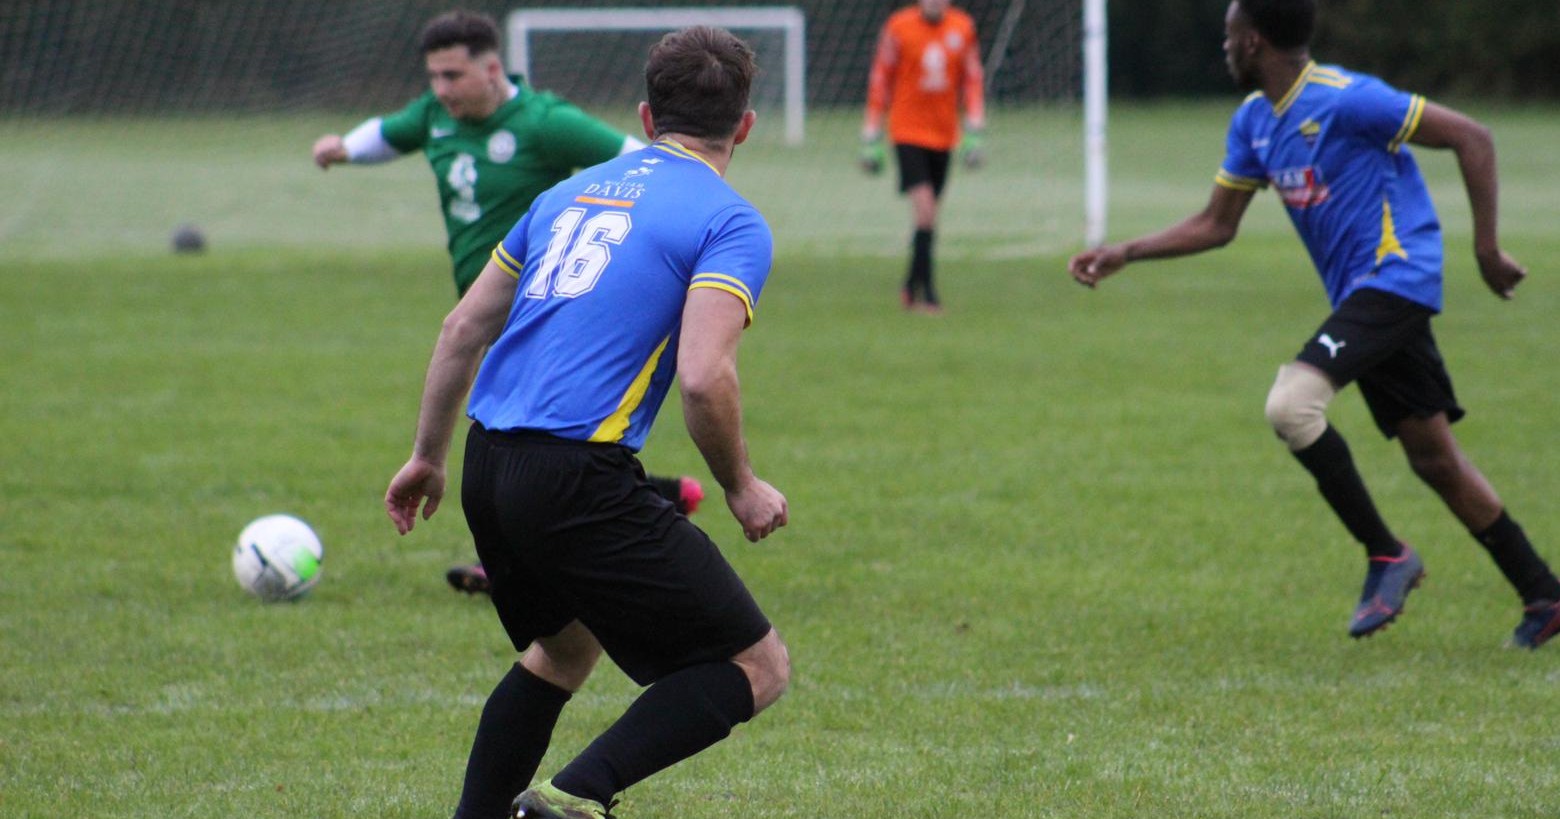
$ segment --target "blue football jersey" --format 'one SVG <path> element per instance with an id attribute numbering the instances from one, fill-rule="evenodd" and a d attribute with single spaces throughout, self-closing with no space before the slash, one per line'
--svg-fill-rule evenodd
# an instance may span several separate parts
<path id="1" fill-rule="evenodd" d="M 1251 94 L 1235 113 L 1227 137 L 1226 156 L 1215 182 L 1242 191 L 1274 186 L 1318 270 L 1334 308 L 1357 288 L 1370 287 L 1393 293 L 1437 311 L 1441 310 L 1443 249 L 1440 226 L 1427 188 L 1407 143 L 1417 128 L 1426 103 L 1423 97 L 1400 92 L 1376 78 L 1310 62 L 1287 94 L 1274 106 L 1260 93 Z"/>
<path id="2" fill-rule="evenodd" d="M 505 326 L 484 359 L 473 386 L 468 415 L 490 430 L 538 430 L 573 440 L 620 443 L 637 451 L 643 444 L 674 377 L 684 303 L 690 288 L 716 288 L 742 301 L 750 321 L 772 263 L 771 231 L 755 208 L 735 192 L 706 161 L 673 141 L 663 141 L 588 169 L 542 194 L 493 253 L 493 261 L 518 279 L 516 297 Z"/>

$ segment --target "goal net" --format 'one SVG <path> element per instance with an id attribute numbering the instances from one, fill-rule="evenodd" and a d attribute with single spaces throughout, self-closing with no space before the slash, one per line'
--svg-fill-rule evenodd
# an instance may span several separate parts
<path id="1" fill-rule="evenodd" d="M 395 110 L 427 88 L 414 40 L 423 22 L 449 6 L 432 0 L 360 0 L 344 4 L 306 0 L 132 0 L 19 0 L 0 10 L 0 202 L 0 242 L 21 252 L 68 252 L 112 236 L 121 248 L 159 248 L 176 222 L 198 221 L 218 245 L 443 243 L 425 163 L 413 156 L 387 166 L 321 175 L 308 161 L 309 146 L 320 133 L 346 131 L 366 117 Z M 679 14 L 672 26 L 701 20 L 730 27 L 755 47 L 762 71 L 754 96 L 760 125 L 732 169 L 732 183 L 765 211 L 781 249 L 818 249 L 843 255 L 902 255 L 908 235 L 908 206 L 898 198 L 893 170 L 867 178 L 854 165 L 868 71 L 879 29 L 889 14 L 912 0 L 804 0 L 787 4 L 676 0 L 473 0 L 459 4 L 491 13 L 507 32 L 506 57 L 521 62 L 533 86 L 557 92 L 617 127 L 636 134 L 645 53 L 666 28 L 633 24 L 632 15 Z M 955 3 L 974 17 L 988 74 L 988 164 L 978 171 L 953 170 L 940 223 L 940 254 L 984 258 L 1065 252 L 1084 243 L 1084 0 L 965 0 Z M 511 13 L 575 15 L 569 26 L 531 25 L 517 38 Z"/>
<path id="2" fill-rule="evenodd" d="M 520 7 L 507 17 L 509 61 L 538 84 L 597 110 L 631 110 L 643 94 L 640 72 L 646 51 L 664 31 L 698 21 L 730 28 L 754 46 L 762 69 L 753 101 L 762 118 L 753 140 L 731 172 L 732 181 L 762 209 L 775 228 L 779 246 L 822 248 L 847 254 L 900 255 L 908 236 L 908 207 L 897 199 L 893 167 L 874 179 L 860 174 L 855 165 L 868 74 L 879 31 L 887 16 L 908 2 L 815 2 L 782 7 L 732 3 L 648 3 L 630 8 L 619 2 L 574 2 L 565 8 Z M 1084 51 L 1084 0 L 971 0 L 957 3 L 974 18 L 988 75 L 988 166 L 976 172 L 953 171 L 943 210 L 939 242 L 950 254 L 986 257 L 1056 252 L 1084 243 L 1085 226 Z"/>
<path id="3" fill-rule="evenodd" d="M 511 13 L 507 20 L 509 66 L 515 73 L 535 78 L 538 70 L 531 58 L 532 37 L 542 33 L 594 35 L 605 32 L 648 32 L 653 36 L 694 25 L 715 26 L 738 32 L 779 33 L 783 39 L 778 72 L 772 69 L 766 75 L 781 78 L 785 142 L 791 146 L 802 145 L 805 129 L 805 17 L 799 7 L 713 7 L 582 9 L 523 9 Z M 586 103 L 600 99 L 602 89 L 629 87 L 632 91 L 639 85 L 635 72 L 603 71 L 601 61 L 572 59 L 543 71 L 543 77 L 556 76 L 559 80 L 550 86 L 564 91 L 566 97 Z M 763 82 L 762 77 L 753 97 L 760 106 L 771 99 L 773 82 Z M 556 47 L 552 50 L 563 56 L 577 57 L 581 54 L 568 47 Z"/>

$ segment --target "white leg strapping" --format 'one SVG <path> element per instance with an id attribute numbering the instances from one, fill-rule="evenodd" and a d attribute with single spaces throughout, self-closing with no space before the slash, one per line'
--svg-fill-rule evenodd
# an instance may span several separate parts
<path id="1" fill-rule="evenodd" d="M 1267 397 L 1266 416 L 1281 439 L 1294 451 L 1306 449 L 1318 440 L 1327 429 L 1325 412 L 1336 391 L 1327 376 L 1311 366 L 1291 361 L 1280 367 L 1277 378 Z"/>

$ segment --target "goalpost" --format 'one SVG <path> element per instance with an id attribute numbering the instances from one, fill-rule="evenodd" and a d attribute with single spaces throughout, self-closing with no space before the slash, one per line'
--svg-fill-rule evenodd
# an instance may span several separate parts
<path id="1" fill-rule="evenodd" d="M 580 31 L 669 31 L 695 25 L 708 25 L 731 29 L 778 29 L 784 35 L 784 102 L 786 143 L 793 145 L 803 144 L 805 128 L 805 17 L 798 7 L 684 8 L 524 9 L 512 12 L 507 19 L 508 59 L 510 70 L 529 77 L 531 66 L 530 34 L 540 31 L 566 32 Z"/>
<path id="2" fill-rule="evenodd" d="M 186 119 L 231 135 L 216 142 L 253 140 L 256 122 L 300 118 L 303 131 L 347 129 L 367 115 L 397 111 L 429 87 L 414 37 L 430 11 L 426 4 L 393 0 L 323 3 L 304 0 L 224 0 L 200 15 L 171 0 L 133 4 L 40 0 L 0 12 L 0 136 L 11 150 L 16 185 L 42 185 L 38 170 L 81 159 L 69 135 L 124 129 L 118 118 L 158 128 L 164 119 Z M 842 256 L 898 256 L 904 253 L 906 222 L 892 173 L 867 178 L 856 170 L 859 133 L 874 45 L 887 15 L 913 0 L 511 0 L 499 23 L 508 23 L 504 55 L 509 66 L 533 76 L 533 84 L 632 134 L 634 104 L 643 98 L 644 54 L 661 33 L 701 22 L 735 30 L 753 47 L 762 67 L 752 93 L 762 124 L 734 176 L 775 227 L 788 248 L 815 248 Z M 988 166 L 980 172 L 959 171 L 941 220 L 943 258 L 1007 259 L 1061 254 L 1104 238 L 1105 212 L 1105 0 L 954 0 L 975 20 L 988 71 Z M 54 225 L 23 208 L 16 218 L 0 218 L 0 244 L 58 247 L 60 226 L 92 236 L 98 223 L 124 225 L 138 247 L 163 247 L 171 225 L 194 217 L 170 198 L 162 209 L 87 210 Z M 379 219 L 353 235 L 431 241 L 419 206 L 407 205 L 403 223 Z M 287 222 L 298 242 L 336 236 L 313 217 Z M 275 241 L 281 228 L 234 221 L 251 241 Z M 54 10 L 92 6 L 87 19 Z M 17 137 L 25 131 L 39 140 L 25 145 Z M 424 179 L 403 182 L 419 191 Z"/>
<path id="3" fill-rule="evenodd" d="M 1106 0 L 1084 0 L 1084 71 L 1085 241 L 1088 248 L 1102 245 L 1106 237 L 1108 194 L 1106 127 L 1107 121 L 1108 97 Z"/>
<path id="4" fill-rule="evenodd" d="M 843 11 L 808 6 L 822 21 L 810 50 L 821 70 L 810 89 L 806 14 L 800 6 L 711 5 L 670 7 L 528 8 L 513 10 L 506 18 L 507 60 L 510 70 L 528 76 L 537 87 L 550 87 L 601 71 L 597 65 L 573 64 L 560 68 L 549 62 L 559 51 L 552 38 L 590 35 L 653 34 L 699 24 L 757 32 L 782 41 L 784 140 L 788 146 L 802 145 L 806 135 L 810 93 L 817 98 L 810 104 L 828 113 L 845 104 L 860 104 L 863 66 L 841 67 L 842 56 L 870 53 L 870 42 L 881 22 L 881 10 Z M 1108 209 L 1107 144 L 1107 0 L 988 0 L 969 4 L 970 10 L 995 26 L 984 64 L 991 94 L 1079 102 L 1082 116 L 1081 155 L 1075 168 L 1081 179 L 1082 241 L 1093 247 L 1105 240 Z M 1049 75 L 1035 76 L 1038 51 L 1066 52 L 1068 58 L 1053 63 Z M 1070 92 L 1053 86 L 1071 74 Z M 593 53 L 601 57 L 607 47 L 592 44 Z M 830 132 L 823 137 L 832 143 L 838 137 Z"/>
<path id="5" fill-rule="evenodd" d="M 1082 25 L 1084 144 L 1084 236 L 1087 246 L 1094 247 L 1105 242 L 1108 196 L 1106 127 L 1108 103 L 1107 40 L 1106 0 L 1083 0 Z M 988 82 L 1000 72 L 1026 6 L 1026 0 L 1010 0 L 985 63 L 985 71 Z"/>

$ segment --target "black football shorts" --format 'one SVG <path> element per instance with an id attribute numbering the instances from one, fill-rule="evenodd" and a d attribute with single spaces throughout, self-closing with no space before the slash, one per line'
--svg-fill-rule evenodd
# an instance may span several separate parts
<path id="1" fill-rule="evenodd" d="M 1387 438 L 1395 437 L 1399 422 L 1408 417 L 1428 418 L 1444 411 L 1452 423 L 1466 415 L 1457 402 L 1451 380 L 1431 329 L 1432 310 L 1400 296 L 1372 288 L 1362 288 L 1347 297 L 1304 346 L 1296 359 L 1324 371 L 1339 389 L 1356 381 L 1378 427 Z"/>
<path id="2" fill-rule="evenodd" d="M 696 664 L 726 660 L 760 640 L 771 627 L 750 593 L 710 538 L 649 484 L 636 457 L 624 446 L 573 441 L 534 432 L 493 432 L 473 423 L 467 437 L 461 501 L 480 558 L 492 584 L 492 601 L 516 650 L 523 651 L 537 638 L 554 635 L 575 619 L 581 621 L 601 643 L 608 655 L 635 681 L 645 686 L 674 671 Z"/>
<path id="3" fill-rule="evenodd" d="M 913 145 L 896 143 L 895 148 L 897 161 L 900 173 L 900 191 L 905 192 L 919 184 L 930 183 L 936 197 L 940 197 L 946 183 L 951 155 L 949 151 L 940 151 Z"/>

